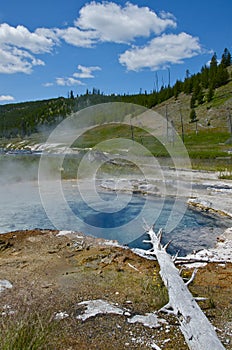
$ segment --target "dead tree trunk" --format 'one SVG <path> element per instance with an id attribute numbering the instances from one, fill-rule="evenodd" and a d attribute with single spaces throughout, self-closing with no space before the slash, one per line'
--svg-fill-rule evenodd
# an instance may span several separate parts
<path id="1" fill-rule="evenodd" d="M 175 258 L 172 258 L 166 251 L 166 247 L 161 246 L 162 233 L 161 229 L 157 235 L 156 235 L 153 229 L 149 229 L 148 234 L 150 237 L 150 242 L 153 247 L 148 253 L 156 256 L 160 267 L 160 275 L 168 291 L 169 297 L 169 303 L 161 309 L 161 311 L 174 314 L 179 320 L 180 324 L 180 328 L 190 349 L 193 350 L 216 350 L 225 349 L 218 338 L 214 328 L 205 315 L 186 286 L 194 279 L 192 278 L 185 284 L 179 273 L 179 270 L 175 267 L 174 262 Z"/>

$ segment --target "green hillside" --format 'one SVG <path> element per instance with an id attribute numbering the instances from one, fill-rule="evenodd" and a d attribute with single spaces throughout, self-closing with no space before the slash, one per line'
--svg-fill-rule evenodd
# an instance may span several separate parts
<path id="1" fill-rule="evenodd" d="M 231 154 L 232 142 L 232 82 L 231 78 L 232 72 L 232 60 L 229 51 L 225 49 L 222 56 L 220 64 L 218 64 L 216 54 L 214 54 L 208 67 L 203 66 L 200 73 L 192 75 L 187 71 L 184 81 L 178 81 L 172 86 L 162 86 L 159 91 L 145 92 L 134 95 L 103 95 L 99 89 L 87 90 L 85 95 L 75 96 L 72 90 L 67 98 L 61 97 L 55 99 L 4 105 L 0 106 L 0 147 L 5 147 L 9 144 L 14 148 L 21 148 L 34 142 L 45 126 L 54 127 L 63 119 L 72 113 L 93 105 L 109 102 L 121 102 L 138 104 L 154 110 L 170 121 L 182 138 L 195 167 L 217 168 L 231 172 L 232 166 Z M 87 133 L 79 142 L 78 147 L 89 147 L 105 139 L 106 134 L 131 138 L 131 128 L 126 128 L 119 130 L 112 125 L 106 127 L 103 121 L 96 131 Z M 156 145 L 150 149 L 155 156 L 168 156 L 161 144 L 159 148 L 143 131 L 134 129 L 134 139 L 145 144 Z M 27 141 L 21 144 L 21 140 Z"/>
<path id="2" fill-rule="evenodd" d="M 228 119 L 230 114 L 232 114 L 232 81 L 230 80 L 227 84 L 220 87 L 216 89 L 213 97 L 210 102 L 204 101 L 204 103 L 198 105 L 194 108 L 197 116 L 199 120 L 198 127 L 199 125 L 199 131 L 209 130 L 214 131 L 229 131 L 228 126 Z M 153 109 L 164 116 L 168 115 L 174 122 L 175 126 L 178 131 L 181 131 L 181 114 L 185 124 L 185 128 L 186 134 L 195 131 L 195 125 L 189 123 L 190 119 L 190 114 L 191 110 L 190 103 L 192 94 L 180 93 L 177 98 L 173 97 L 164 102 L 157 105 Z M 231 72 L 231 66 L 230 69 Z"/>
<path id="3" fill-rule="evenodd" d="M 55 123 L 58 118 L 62 118 L 71 113 L 73 107 L 71 101 L 67 100 L 69 99 L 62 98 L 40 101 L 27 102 L 15 104 L 9 104 L 0 106 L 0 137 L 10 139 L 19 136 L 20 137 L 28 136 L 33 133 L 38 131 L 41 125 L 51 125 Z"/>

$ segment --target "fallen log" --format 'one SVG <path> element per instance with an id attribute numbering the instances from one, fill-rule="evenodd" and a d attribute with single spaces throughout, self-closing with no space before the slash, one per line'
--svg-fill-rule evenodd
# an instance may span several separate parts
<path id="1" fill-rule="evenodd" d="M 185 284 L 179 273 L 179 271 L 175 266 L 174 261 L 177 257 L 173 258 L 166 252 L 166 247 L 163 247 L 161 243 L 162 235 L 162 229 L 156 235 L 152 228 L 147 231 L 151 241 L 145 241 L 152 244 L 152 248 L 147 254 L 155 255 L 159 264 L 161 277 L 168 291 L 169 301 L 160 311 L 174 314 L 178 319 L 180 323 L 180 328 L 185 338 L 186 342 L 191 350 L 216 350 L 225 349 L 224 347 L 218 338 L 214 328 L 205 315 L 186 286 L 190 283 Z"/>
<path id="2" fill-rule="evenodd" d="M 201 263 L 206 264 L 212 262 L 210 263 L 225 264 L 229 261 L 225 259 L 203 258 L 200 258 L 196 257 L 196 258 L 186 256 L 188 257 L 177 257 L 177 259 L 175 261 L 175 265 L 184 265 L 196 263 Z"/>

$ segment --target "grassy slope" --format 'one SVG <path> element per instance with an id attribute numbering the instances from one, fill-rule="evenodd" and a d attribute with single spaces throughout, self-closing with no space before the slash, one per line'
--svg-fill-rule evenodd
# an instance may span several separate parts
<path id="1" fill-rule="evenodd" d="M 154 110 L 164 117 L 168 114 L 169 121 L 173 120 L 177 132 L 181 135 L 181 114 L 182 114 L 184 130 L 184 143 L 188 151 L 194 167 L 221 170 L 231 168 L 231 160 L 228 152 L 232 147 L 230 144 L 224 144 L 230 137 L 228 125 L 228 116 L 232 108 L 232 80 L 228 84 L 217 89 L 211 103 L 206 102 L 195 108 L 198 120 L 198 133 L 196 133 L 196 125 L 189 123 L 190 107 L 191 95 L 179 94 L 177 101 L 174 97 L 156 106 Z M 123 137 L 131 139 L 131 128 L 119 125 L 103 125 L 85 134 L 83 138 L 79 141 L 78 146 L 84 145 L 88 147 L 92 147 L 106 138 L 110 139 L 116 137 Z M 135 141 L 140 142 L 152 152 L 156 156 L 167 156 L 166 150 L 159 142 L 142 130 L 134 127 L 133 134 Z"/>
<path id="2" fill-rule="evenodd" d="M 228 151 L 232 146 L 224 143 L 229 139 L 230 135 L 228 127 L 228 116 L 232 108 L 232 80 L 227 84 L 217 89 L 211 103 L 206 102 L 195 108 L 198 120 L 198 134 L 196 134 L 196 124 L 189 123 L 190 107 L 190 102 L 191 96 L 181 93 L 176 100 L 174 97 L 156 106 L 154 110 L 165 117 L 167 112 L 169 120 L 172 120 L 177 131 L 181 136 L 181 115 L 182 115 L 184 130 L 184 142 L 195 167 L 206 168 L 230 169 L 232 164 Z M 103 125 L 93 130 L 80 139 L 76 146 L 91 147 L 107 138 L 123 137 L 131 139 L 131 129 L 116 125 L 112 127 L 108 125 Z M 167 156 L 165 150 L 162 146 L 140 129 L 134 129 L 134 139 L 139 142 L 143 143 L 144 147 L 147 147 L 156 156 Z M 35 134 L 26 139 L 22 145 L 24 148 L 27 143 L 36 143 L 41 135 Z M 2 146 L 5 146 L 11 142 L 15 144 L 17 148 L 20 147 L 19 143 L 22 139 L 6 139 L 1 142 Z M 14 109 L 18 106 L 12 105 Z"/>
<path id="3" fill-rule="evenodd" d="M 231 168 L 231 161 L 228 157 L 228 152 L 232 147 L 231 145 L 225 143 L 230 137 L 228 125 L 228 118 L 229 112 L 232 116 L 232 80 L 228 84 L 217 89 L 211 102 L 206 102 L 195 108 L 198 120 L 198 134 L 196 134 L 196 123 L 189 123 L 190 119 L 190 95 L 180 94 L 176 101 L 174 97 L 155 107 L 154 110 L 165 117 L 167 112 L 169 120 L 172 119 L 179 134 L 181 135 L 181 114 L 182 114 L 184 130 L 184 142 L 191 159 L 193 159 L 193 165 L 202 168 Z M 225 160 L 221 158 L 225 156 Z"/>
<path id="4" fill-rule="evenodd" d="M 195 108 L 196 113 L 199 120 L 198 127 L 199 125 L 199 131 L 203 132 L 207 130 L 222 131 L 228 131 L 227 116 L 228 118 L 228 110 L 231 110 L 232 106 L 232 80 L 228 84 L 216 89 L 216 91 L 212 101 L 210 103 L 206 102 L 199 106 Z M 168 116 L 174 121 L 175 126 L 179 132 L 181 131 L 180 112 L 181 111 L 184 123 L 184 128 L 187 134 L 195 131 L 195 125 L 189 123 L 190 107 L 190 103 L 191 95 L 186 95 L 181 93 L 176 101 L 174 97 L 156 106 L 154 110 L 164 116 L 166 115 L 166 107 L 168 112 Z M 210 122 L 210 126 L 208 126 L 208 122 Z"/>

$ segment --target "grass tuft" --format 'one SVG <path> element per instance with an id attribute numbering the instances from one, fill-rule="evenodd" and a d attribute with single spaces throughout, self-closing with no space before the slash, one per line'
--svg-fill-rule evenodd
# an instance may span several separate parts
<path id="1" fill-rule="evenodd" d="M 11 315 L 2 315 L 0 323 L 0 338 L 1 350 L 43 350 L 54 349 L 51 344 L 52 335 L 54 328 L 54 322 L 52 322 L 46 314 L 44 315 L 36 311 L 31 312 L 28 310 L 24 311 L 19 309 L 15 314 Z"/>

